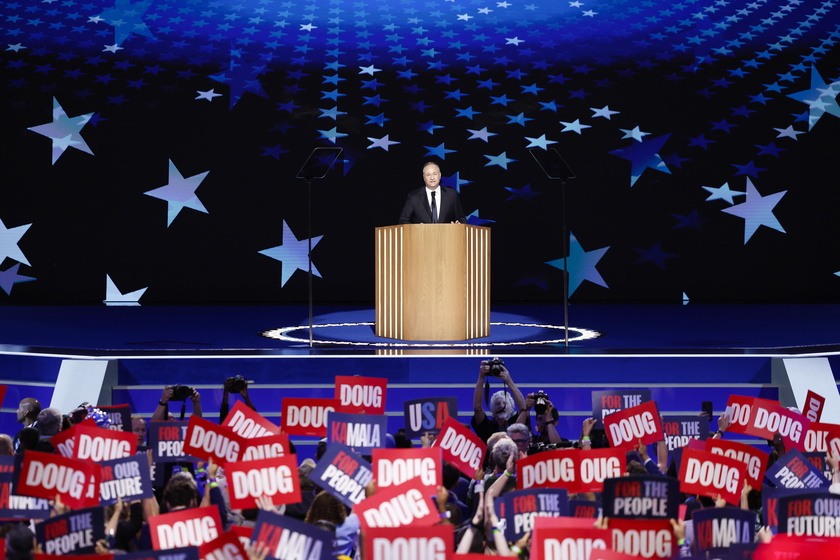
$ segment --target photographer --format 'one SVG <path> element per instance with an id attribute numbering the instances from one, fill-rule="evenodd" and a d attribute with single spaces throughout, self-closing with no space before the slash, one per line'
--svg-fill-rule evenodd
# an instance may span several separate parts
<path id="1" fill-rule="evenodd" d="M 236 376 L 227 378 L 224 383 L 224 392 L 220 407 L 220 414 L 219 423 L 222 424 L 227 416 L 230 408 L 229 401 L 229 394 L 240 394 L 245 404 L 256 412 L 256 406 L 250 400 L 248 392 L 248 381 L 241 375 Z"/>
<path id="2" fill-rule="evenodd" d="M 536 414 L 536 433 L 533 437 L 533 443 L 538 444 L 558 444 L 564 441 L 556 429 L 556 423 L 559 419 L 559 414 L 546 393 L 541 390 L 536 393 L 529 393 L 525 399 L 525 406 L 519 413 L 517 417 L 517 422 L 530 426 L 530 412 L 533 408 Z"/>
<path id="3" fill-rule="evenodd" d="M 199 392 L 193 388 L 182 385 L 166 385 L 163 390 L 158 404 L 151 418 L 151 421 L 163 421 L 171 419 L 168 410 L 168 405 L 169 401 L 184 401 L 188 398 L 192 401 L 193 407 L 192 415 L 202 418 L 202 411 Z"/>
<path id="4" fill-rule="evenodd" d="M 509 372 L 502 361 L 497 358 L 493 360 L 485 360 L 481 362 L 478 379 L 475 387 L 473 404 L 474 414 L 471 420 L 471 425 L 476 434 L 486 443 L 488 439 L 493 433 L 506 430 L 509 425 L 516 422 L 515 410 L 525 408 L 525 398 L 512 380 Z M 486 415 L 482 402 L 482 389 L 487 380 L 487 376 L 496 377 L 502 380 L 509 391 L 501 390 L 494 392 L 490 399 L 490 416 Z"/>

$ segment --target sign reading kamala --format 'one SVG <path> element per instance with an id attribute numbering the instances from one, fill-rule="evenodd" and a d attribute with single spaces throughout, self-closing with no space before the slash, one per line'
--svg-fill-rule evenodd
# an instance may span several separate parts
<path id="1" fill-rule="evenodd" d="M 714 438 L 706 440 L 706 451 L 719 455 L 735 459 L 744 463 L 747 468 L 747 480 L 752 488 L 760 490 L 764 482 L 764 474 L 769 458 L 768 454 L 759 450 L 753 446 L 739 442 Z"/>
<path id="2" fill-rule="evenodd" d="M 451 525 L 437 525 L 432 527 L 373 528 L 365 531 L 363 544 L 365 560 L 446 560 L 452 557 L 450 552 L 455 548 L 453 531 Z M 487 556 L 481 558 L 493 558 Z"/>
<path id="3" fill-rule="evenodd" d="M 645 403 L 651 400 L 651 394 L 649 389 L 634 389 L 632 390 L 615 390 L 593 391 L 592 396 L 593 417 L 596 421 L 595 429 L 603 429 L 603 419 L 610 414 Z"/>
<path id="4" fill-rule="evenodd" d="M 46 520 L 35 525 L 36 539 L 43 548 L 44 553 L 52 555 L 68 555 L 90 553 L 95 552 L 95 546 L 97 541 L 105 538 L 104 511 L 101 506 L 73 511 Z"/>
<path id="5" fill-rule="evenodd" d="M 184 443 L 188 427 L 188 421 L 156 421 L 148 423 L 148 437 L 149 447 L 152 451 L 153 460 L 155 463 L 162 462 L 194 462 L 200 459 L 184 452 Z"/>
<path id="6" fill-rule="evenodd" d="M 704 508 L 695 511 L 692 516 L 694 527 L 695 545 L 701 555 L 710 550 L 712 555 L 725 552 L 719 549 L 727 549 L 734 544 L 745 544 L 752 543 L 755 535 L 755 513 L 737 508 Z"/>
<path id="7" fill-rule="evenodd" d="M 387 427 L 387 417 L 380 415 L 358 414 L 349 414 L 337 412 L 329 412 L 327 420 L 328 424 L 327 437 L 327 444 L 340 443 L 352 448 L 360 454 L 370 454 L 373 449 L 384 446 Z"/>
<path id="8" fill-rule="evenodd" d="M 326 451 L 310 474 L 310 479 L 351 508 L 365 499 L 365 489 L 373 478 L 372 465 L 344 444 L 334 443 L 327 446 Z"/>
<path id="9" fill-rule="evenodd" d="M 246 439 L 259 438 L 274 435 L 280 433 L 280 428 L 246 405 L 241 401 L 236 401 L 226 417 L 222 425 L 229 427 L 236 434 Z"/>
<path id="10" fill-rule="evenodd" d="M 403 527 L 408 525 L 429 526 L 439 521 L 438 515 L 434 505 L 430 491 L 420 480 L 415 478 L 408 481 L 398 486 L 394 486 L 377 492 L 354 507 L 363 528 L 390 527 Z"/>
<path id="11" fill-rule="evenodd" d="M 705 451 L 687 448 L 683 452 L 683 459 L 680 471 L 681 490 L 686 493 L 712 497 L 719 495 L 729 504 L 739 504 L 740 496 L 746 477 L 746 465 L 740 461 Z"/>
<path id="12" fill-rule="evenodd" d="M 47 499 L 22 496 L 13 493 L 13 480 L 16 474 L 16 465 L 22 462 L 23 457 L 19 455 L 15 456 L 9 455 L 0 457 L 0 519 L 44 519 L 49 517 L 52 510 Z"/>
<path id="13" fill-rule="evenodd" d="M 437 434 L 449 416 L 457 417 L 457 397 L 432 397 L 404 401 L 404 410 L 406 434 L 410 439 L 422 436 L 426 432 Z"/>
<path id="14" fill-rule="evenodd" d="M 729 417 L 731 422 L 727 430 L 731 432 L 755 436 L 767 440 L 773 440 L 775 434 L 780 433 L 788 449 L 793 448 L 803 450 L 806 435 L 810 421 L 800 414 L 782 407 L 778 401 L 735 395 L 731 395 L 727 404 L 726 413 Z"/>
<path id="15" fill-rule="evenodd" d="M 290 435 L 296 435 L 322 437 L 327 436 L 327 420 L 328 414 L 341 409 L 340 401 L 335 399 L 282 398 L 282 431 Z"/>
<path id="16" fill-rule="evenodd" d="M 413 478 L 419 478 L 424 485 L 435 489 L 442 484 L 442 453 L 439 447 L 422 448 L 373 449 L 372 462 L 378 489 L 399 485 Z"/>
<path id="17" fill-rule="evenodd" d="M 165 514 L 154 516 L 149 519 L 149 525 L 154 550 L 167 550 L 171 548 L 179 548 L 191 546 L 200 546 L 216 539 L 223 531 L 218 506 L 212 505 L 210 506 L 180 510 Z"/>
<path id="18" fill-rule="evenodd" d="M 533 529 L 534 519 L 538 517 L 557 517 L 569 515 L 569 502 L 567 490 L 563 489 L 542 488 L 538 489 L 519 490 L 505 493 L 502 497 L 504 499 L 505 537 L 508 542 L 513 542 L 518 540 Z"/>
<path id="19" fill-rule="evenodd" d="M 642 404 L 613 413 L 603 419 L 606 433 L 612 447 L 619 448 L 636 447 L 640 441 L 646 445 L 663 440 L 663 431 L 657 404 L 653 401 L 649 401 Z"/>
<path id="20" fill-rule="evenodd" d="M 677 519 L 679 515 L 680 493 L 680 485 L 678 480 L 669 477 L 655 476 L 633 476 L 607 479 L 604 483 L 602 498 L 603 510 L 603 516 L 610 518 L 628 518 Z"/>
<path id="21" fill-rule="evenodd" d="M 385 414 L 385 399 L 387 387 L 387 379 L 356 376 L 335 376 L 335 398 L 340 400 L 342 412 L 377 415 Z"/>
<path id="22" fill-rule="evenodd" d="M 440 448 L 442 452 L 442 459 L 450 463 L 467 476 L 472 477 L 477 470 L 481 469 L 486 451 L 486 445 L 478 436 L 458 422 L 456 418 L 450 417 L 445 422 L 438 436 L 432 444 L 432 448 Z"/>
<path id="23" fill-rule="evenodd" d="M 821 537 L 840 537 L 840 496 L 826 492 L 821 493 L 811 493 L 780 497 L 778 503 L 778 532 L 796 536 Z"/>
<path id="24" fill-rule="evenodd" d="M 126 458 L 107 461 L 102 464 L 102 476 L 100 486 L 100 504 L 107 505 L 116 503 L 119 497 L 124 502 L 153 497 L 153 491 L 148 460 L 145 455 L 135 455 Z"/>
<path id="25" fill-rule="evenodd" d="M 801 453 L 795 449 L 791 449 L 776 461 L 766 472 L 765 478 L 777 487 L 792 489 L 812 489 L 827 488 L 831 482 Z"/>
<path id="26" fill-rule="evenodd" d="M 101 466 L 96 463 L 62 457 L 56 454 L 33 451 L 26 451 L 15 487 L 18 494 L 28 496 L 51 499 L 60 493 L 65 504 L 74 509 L 99 506 L 99 489 L 101 478 Z"/>
<path id="27" fill-rule="evenodd" d="M 196 416 L 192 416 L 189 421 L 184 447 L 184 451 L 202 459 L 208 460 L 212 458 L 216 463 L 224 465 L 230 462 L 239 462 L 247 442 L 245 438 L 235 434 L 231 428 L 219 425 Z"/>
<path id="28" fill-rule="evenodd" d="M 315 525 L 267 511 L 261 510 L 258 514 L 252 535 L 252 543 L 262 543 L 268 547 L 268 556 L 276 560 L 329 560 L 333 558 L 332 551 L 332 538 L 330 534 Z"/>
<path id="29" fill-rule="evenodd" d="M 273 505 L 301 502 L 301 493 L 297 465 L 296 454 L 269 459 L 228 463 L 225 467 L 226 473 L 229 480 L 229 496 L 231 509 L 248 509 L 258 507 L 256 500 L 261 497 L 266 497 L 270 499 Z"/>

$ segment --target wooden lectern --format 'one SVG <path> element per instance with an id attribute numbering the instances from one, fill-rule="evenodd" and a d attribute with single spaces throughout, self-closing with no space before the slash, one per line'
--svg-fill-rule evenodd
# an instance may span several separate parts
<path id="1" fill-rule="evenodd" d="M 445 341 L 465 340 L 488 336 L 490 331 L 490 228 L 463 224 L 441 223 L 437 224 L 409 224 L 376 228 L 376 325 L 375 332 L 377 336 L 402 340 Z"/>

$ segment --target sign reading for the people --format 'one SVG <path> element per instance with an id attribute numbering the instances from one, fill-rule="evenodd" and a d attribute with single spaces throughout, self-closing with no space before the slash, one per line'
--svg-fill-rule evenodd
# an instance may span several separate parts
<path id="1" fill-rule="evenodd" d="M 602 516 L 602 506 L 600 501 L 578 499 L 574 498 L 569 500 L 569 517 L 595 519 Z"/>
<path id="2" fill-rule="evenodd" d="M 663 431 L 657 404 L 653 401 L 649 401 L 636 406 L 612 413 L 603 420 L 605 430 L 610 443 L 611 447 L 618 448 L 636 447 L 640 442 L 646 445 L 663 440 Z"/>
<path id="3" fill-rule="evenodd" d="M 678 416 L 665 416 L 662 420 L 662 425 L 669 456 L 672 458 L 678 471 L 681 463 L 682 450 L 692 441 L 703 441 L 707 439 L 709 434 L 709 418 L 698 416 L 680 415 Z"/>
<path id="4" fill-rule="evenodd" d="M 768 440 L 773 440 L 776 433 L 780 434 L 784 441 L 787 448 L 804 449 L 805 438 L 810 421 L 802 415 L 781 406 L 778 401 L 735 395 L 731 395 L 725 411 L 731 422 L 726 431 L 754 436 Z"/>
<path id="5" fill-rule="evenodd" d="M 740 504 L 740 496 L 746 477 L 746 466 L 743 462 L 709 452 L 686 448 L 683 452 L 683 456 L 679 479 L 681 483 L 681 489 L 684 493 L 708 496 L 714 498 L 719 495 L 728 503 L 735 505 Z"/>
<path id="6" fill-rule="evenodd" d="M 324 437 L 327 435 L 327 419 L 329 413 L 341 410 L 339 399 L 307 398 L 282 398 L 282 431 L 290 435 Z"/>
<path id="7" fill-rule="evenodd" d="M 703 508 L 695 511 L 692 515 L 694 530 L 695 545 L 699 553 L 704 554 L 708 552 L 715 558 L 718 553 L 722 554 L 734 544 L 747 544 L 753 542 L 755 534 L 755 513 L 737 508 L 724 507 L 726 508 Z"/>
<path id="8" fill-rule="evenodd" d="M 127 503 L 131 501 L 154 497 L 148 460 L 145 455 L 135 455 L 125 458 L 102 462 L 102 476 L 100 486 L 100 504 L 109 505 L 116 503 L 119 499 Z"/>
<path id="9" fill-rule="evenodd" d="M 35 526 L 36 539 L 42 547 L 44 553 L 52 555 L 69 555 L 91 553 L 95 552 L 95 546 L 97 541 L 105 538 L 104 511 L 101 507 L 93 507 L 74 511 L 45 520 Z"/>
<path id="10" fill-rule="evenodd" d="M 229 427 L 233 432 L 242 437 L 249 439 L 275 435 L 280 432 L 280 428 L 245 404 L 241 401 L 237 401 L 232 408 L 231 408 L 222 425 Z"/>
<path id="11" fill-rule="evenodd" d="M 151 517 L 148 522 L 154 550 L 163 550 L 193 546 L 200 546 L 216 539 L 223 531 L 223 526 L 220 519 L 219 508 L 214 505 L 204 507 L 184 509 Z"/>
<path id="12" fill-rule="evenodd" d="M 566 488 L 570 493 L 593 492 L 601 491 L 604 480 L 621 476 L 624 471 L 625 452 L 620 449 L 598 449 L 585 451 L 577 450 L 553 450 L 524 457 L 517 462 L 517 489 L 540 488 Z"/>
<path id="13" fill-rule="evenodd" d="M 605 390 L 592 392 L 592 400 L 593 418 L 597 419 L 594 428 L 599 429 L 604 429 L 603 419 L 607 416 L 616 412 L 637 406 L 651 400 L 651 393 L 649 389 L 634 389 L 630 390 Z"/>
<path id="14" fill-rule="evenodd" d="M 320 487 L 336 497 L 346 505 L 352 507 L 365 499 L 365 489 L 373 478 L 373 473 L 371 464 L 350 448 L 342 444 L 334 443 L 327 446 L 326 451 L 310 474 L 310 479 Z"/>
<path id="15" fill-rule="evenodd" d="M 784 496 L 780 497 L 778 503 L 778 532 L 795 536 L 818 537 L 840 537 L 840 495 L 825 492 Z"/>
<path id="16" fill-rule="evenodd" d="M 765 477 L 773 486 L 790 489 L 810 489 L 814 490 L 830 486 L 830 481 L 800 452 L 792 448 L 768 468 Z"/>
<path id="17" fill-rule="evenodd" d="M 270 499 L 273 505 L 296 503 L 301 501 L 301 492 L 297 466 L 296 453 L 275 458 L 252 461 L 245 461 L 229 463 L 225 466 L 226 475 L 228 479 L 228 491 L 231 508 L 236 509 L 248 509 L 258 507 L 257 498 L 264 497 Z"/>
<path id="18" fill-rule="evenodd" d="M 437 510 L 428 487 L 424 486 L 419 479 L 414 478 L 398 486 L 393 486 L 377 492 L 363 501 L 354 508 L 354 512 L 358 515 L 361 525 L 365 528 L 419 526 L 430 526 L 439 521 Z"/>
<path id="19" fill-rule="evenodd" d="M 465 427 L 453 417 L 449 417 L 445 422 L 438 436 L 432 444 L 432 448 L 440 448 L 443 460 L 449 462 L 468 477 L 472 477 L 482 466 L 487 449 L 486 444 L 470 430 Z"/>
<path id="20" fill-rule="evenodd" d="M 611 518 L 677 519 L 679 514 L 680 492 L 679 481 L 673 478 L 658 476 L 631 476 L 629 477 L 611 478 L 604 481 L 602 497 L 603 511 L 603 516 Z"/>
<path id="21" fill-rule="evenodd" d="M 27 451 L 24 456 L 14 489 L 17 494 L 41 498 L 54 499 L 57 494 L 61 494 L 64 504 L 74 509 L 98 506 L 101 475 L 101 466 L 96 463 L 63 457 L 57 454 L 32 451 Z"/>
<path id="22" fill-rule="evenodd" d="M 224 465 L 228 463 L 240 461 L 245 447 L 247 443 L 246 439 L 234 433 L 232 429 L 226 426 L 222 426 L 196 416 L 191 416 L 188 425 L 184 447 L 185 452 L 205 460 L 213 459 L 217 464 Z"/>
<path id="23" fill-rule="evenodd" d="M 401 484 L 413 478 L 419 478 L 424 485 L 434 489 L 442 483 L 442 453 L 440 448 L 432 447 L 428 448 L 373 449 L 372 464 L 378 488 L 385 488 Z"/>
<path id="24" fill-rule="evenodd" d="M 456 397 L 431 397 L 404 401 L 404 408 L 405 425 L 406 435 L 410 438 L 420 437 L 425 433 L 438 434 L 446 420 L 451 416 L 457 417 L 457 410 L 458 402 Z"/>
<path id="25" fill-rule="evenodd" d="M 565 489 L 542 488 L 538 489 L 519 490 L 505 493 L 502 497 L 505 505 L 504 509 L 506 522 L 505 527 L 505 537 L 508 542 L 515 542 L 533 529 L 533 525 L 535 517 L 556 517 L 569 515 L 569 503 L 568 494 Z"/>
<path id="26" fill-rule="evenodd" d="M 760 491 L 764 482 L 764 473 L 769 459 L 769 455 L 753 446 L 743 443 L 729 440 L 717 439 L 706 439 L 706 451 L 741 461 L 746 465 L 747 471 L 747 481 L 753 489 Z"/>
<path id="27" fill-rule="evenodd" d="M 194 462 L 200 459 L 184 452 L 184 443 L 188 427 L 188 421 L 156 421 L 147 423 L 148 445 L 151 450 L 154 463 L 175 462 Z"/>
<path id="28" fill-rule="evenodd" d="M 387 386 L 387 378 L 378 378 L 355 376 L 335 376 L 335 398 L 340 401 L 342 411 L 350 413 L 378 415 L 385 414 L 385 405 Z"/>
<path id="29" fill-rule="evenodd" d="M 370 454 L 374 448 L 384 447 L 387 428 L 387 418 L 381 415 L 359 414 L 353 414 L 337 412 L 330 412 L 328 416 L 327 443 L 340 443 L 352 448 L 361 454 Z"/>
<path id="30" fill-rule="evenodd" d="M 332 548 L 332 535 L 315 525 L 268 511 L 261 510 L 258 514 L 252 534 L 252 543 L 260 543 L 268 547 L 268 557 L 277 560 L 329 560 L 333 559 Z"/>
<path id="31" fill-rule="evenodd" d="M 364 559 L 371 560 L 445 560 L 454 557 L 452 552 L 454 548 L 454 533 L 451 525 L 437 525 L 432 527 L 370 528 L 364 532 Z M 481 558 L 490 558 L 485 555 Z"/>

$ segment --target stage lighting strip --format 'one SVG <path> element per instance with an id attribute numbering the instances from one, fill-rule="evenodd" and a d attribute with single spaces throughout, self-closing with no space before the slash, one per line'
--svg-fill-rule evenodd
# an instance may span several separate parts
<path id="1" fill-rule="evenodd" d="M 558 344 L 565 343 L 565 338 L 536 341 L 488 342 L 427 343 L 423 342 L 373 342 L 314 340 L 312 342 L 321 345 L 344 345 L 382 347 L 493 347 Z M 309 338 L 300 338 L 288 335 L 293 331 L 310 329 L 308 325 L 287 327 L 264 331 L 260 334 L 265 337 L 288 342 L 309 343 Z M 570 327 L 570 342 L 577 342 L 601 337 L 601 333 L 587 329 Z M 499 322 L 490 324 L 493 326 L 506 326 L 551 329 L 563 331 L 565 327 L 555 325 L 520 323 Z M 345 323 L 319 324 L 313 325 L 313 330 L 323 328 L 367 326 L 375 326 L 373 322 L 359 322 L 357 323 Z M 571 333 L 576 333 L 573 337 Z"/>

